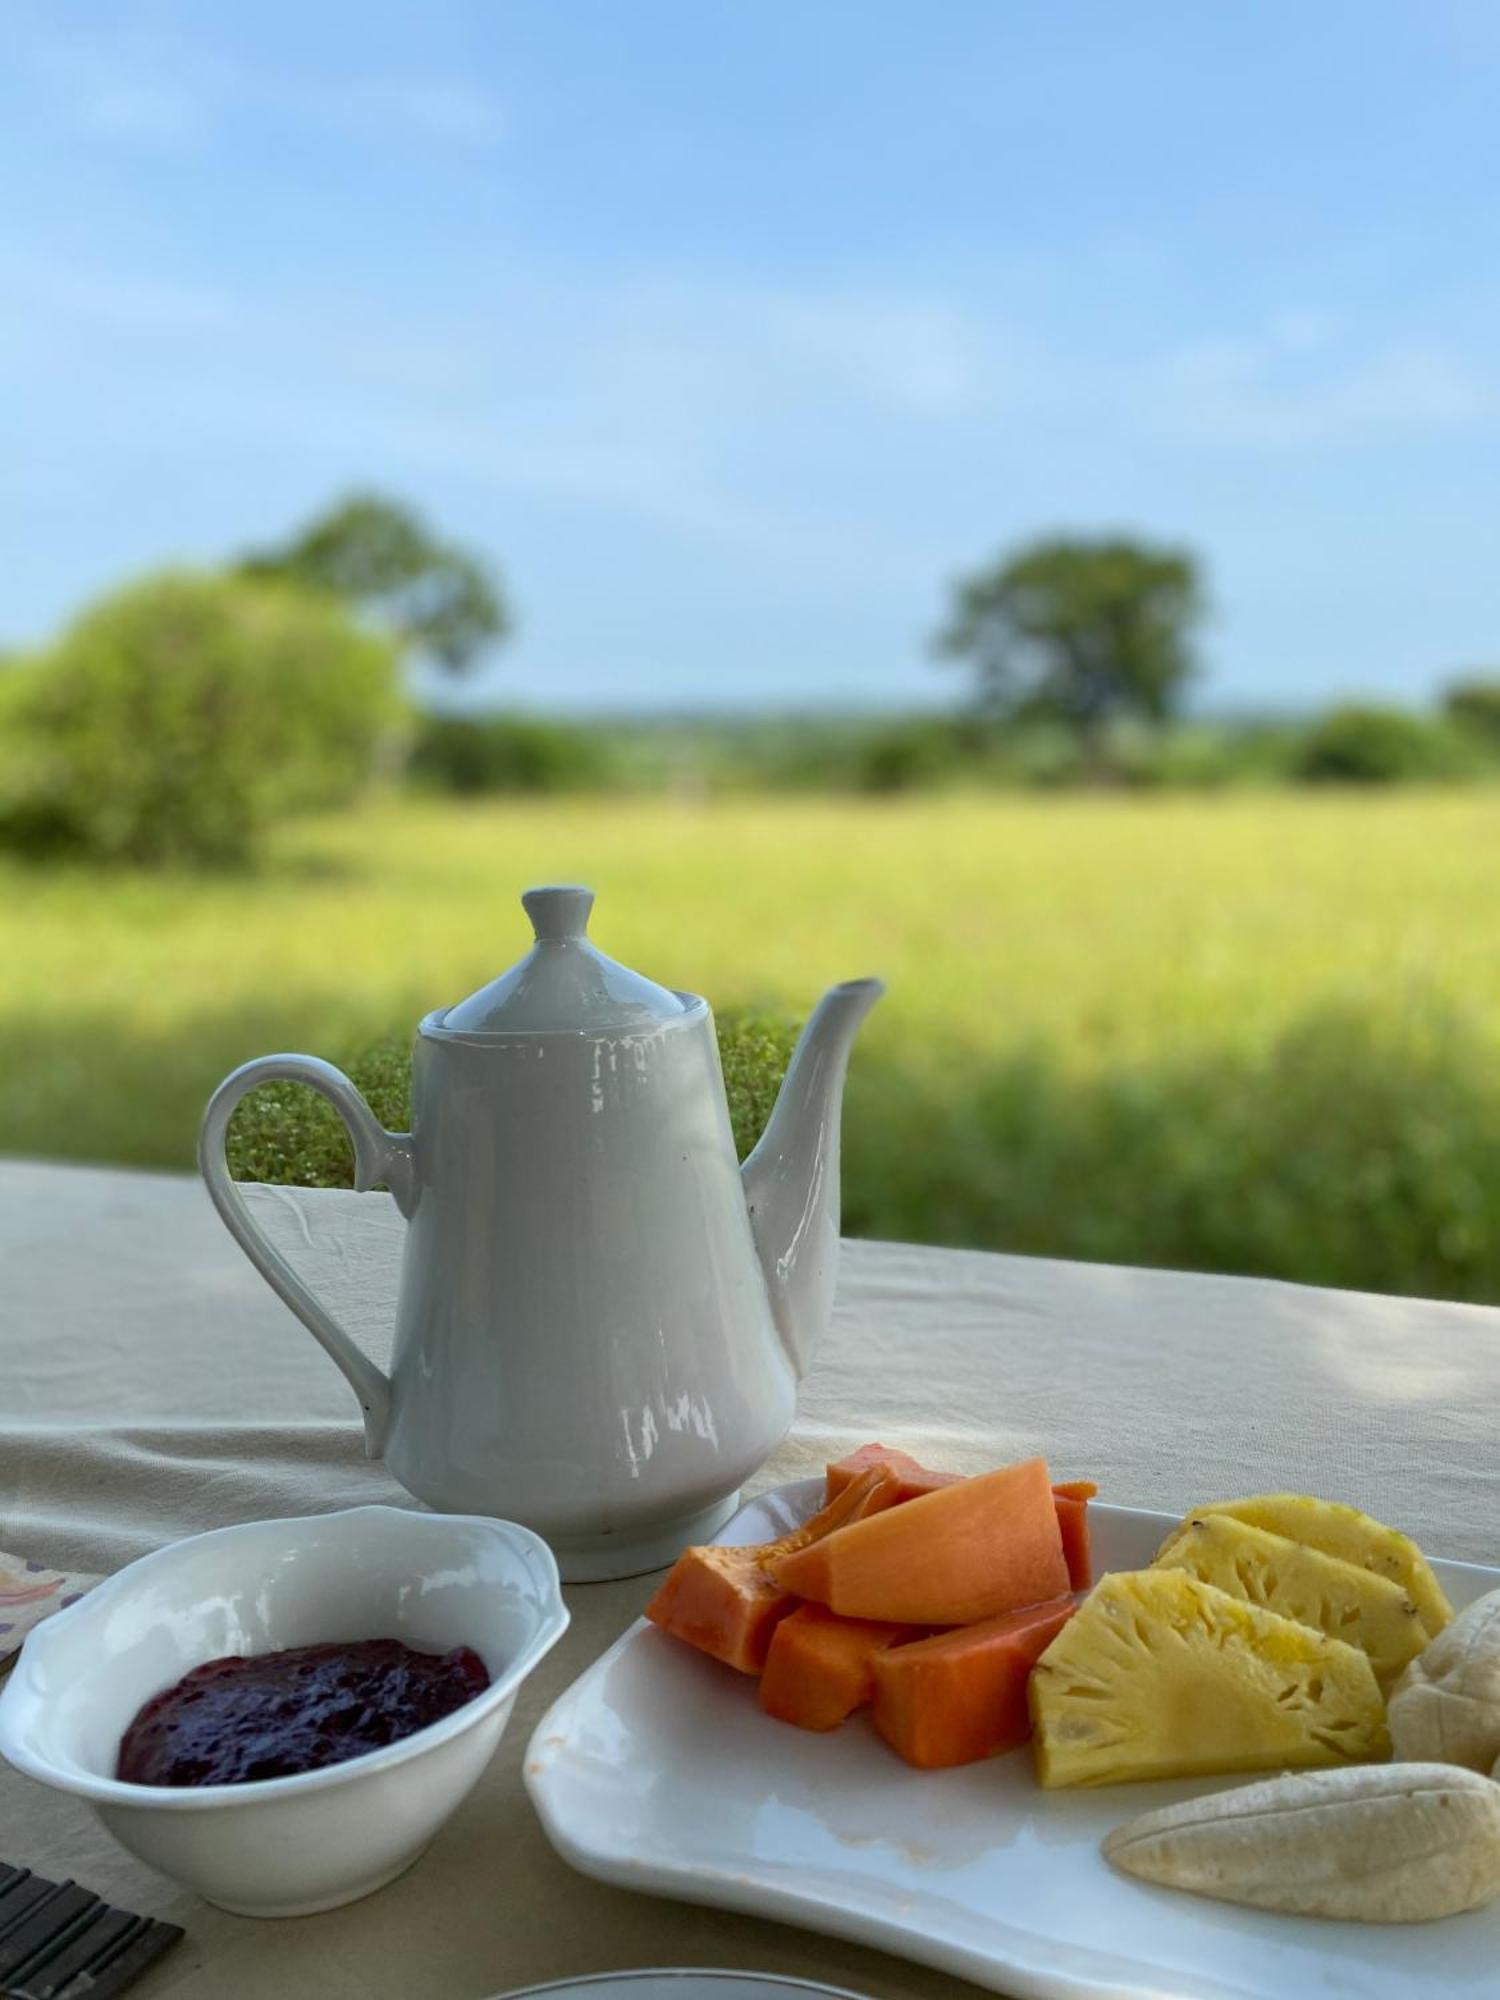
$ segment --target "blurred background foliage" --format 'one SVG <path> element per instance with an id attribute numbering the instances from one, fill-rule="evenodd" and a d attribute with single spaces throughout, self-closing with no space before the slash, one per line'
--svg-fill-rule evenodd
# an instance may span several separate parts
<path id="1" fill-rule="evenodd" d="M 353 1156 L 346 1129 L 331 1105 L 317 1093 L 292 1082 L 265 1085 L 240 1104 L 231 1123 L 225 1151 L 234 1177 L 270 1184 L 352 1188 Z M 737 1152 L 742 1161 L 752 1150 L 770 1114 L 796 1038 L 797 1026 L 790 1018 L 730 1011 L 716 1020 L 721 1063 Z M 409 1041 L 389 1037 L 338 1055 L 337 1062 L 364 1095 L 377 1119 L 390 1131 L 409 1131 L 411 1126 L 411 1053 Z"/>
<path id="2" fill-rule="evenodd" d="M 886 1049 L 861 1062 L 852 1091 L 843 1190 L 845 1228 L 852 1234 L 1271 1276 L 1349 1287 L 1479 1299 L 1500 1297 L 1500 1079 L 1492 1047 L 1459 1012 L 1434 1004 L 1401 1022 L 1336 1005 L 1304 1015 L 1256 1051 L 1165 1054 L 1082 1078 L 1045 1042 L 974 1063 L 962 1082 L 943 1066 Z M 227 1150 L 237 1178 L 303 1186 L 351 1187 L 353 1155 L 341 1121 L 322 1097 L 297 1084 L 268 1084 L 239 1107 Z M 742 1160 L 762 1133 L 796 1038 L 790 1019 L 729 1011 L 717 1024 L 732 1124 Z M 353 1051 L 341 1063 L 389 1130 L 410 1129 L 410 1045 L 390 1038 Z"/>
<path id="3" fill-rule="evenodd" d="M 396 654 L 388 638 L 355 625 L 341 604 L 277 583 L 184 572 L 151 576 L 98 603 L 67 629 L 52 652 L 13 671 L 16 687 L 4 707 L 0 773 L 0 840 L 33 855 L 71 850 L 109 862 L 242 866 L 253 859 L 268 827 L 288 815 L 346 802 L 368 785 L 380 744 L 398 720 Z"/>
<path id="4" fill-rule="evenodd" d="M 833 979 L 878 970 L 891 984 L 852 1065 L 844 1170 L 845 1226 L 872 1235 L 1500 1301 L 1500 930 L 1492 920 L 1500 815 L 1500 675 L 1465 671 L 1430 713 L 1359 704 L 1301 716 L 1219 717 L 1185 710 L 1207 586 L 1190 551 L 1057 536 L 1001 555 L 957 584 L 936 648 L 969 672 L 970 694 L 947 712 L 561 720 L 465 707 L 464 674 L 514 622 L 499 576 L 396 502 L 366 493 L 221 571 L 163 571 L 103 597 L 44 650 L 0 664 L 0 1146 L 12 1153 L 185 1169 L 209 1090 L 249 1055 L 299 1046 L 343 1061 L 388 1125 L 407 1122 L 410 1030 L 422 1013 L 475 987 L 525 948 L 515 892 L 534 880 L 589 879 L 601 894 L 595 933 L 615 955 L 715 1001 L 736 1142 L 745 1153 L 765 1122 L 801 1016 Z M 296 1085 L 263 1089 L 237 1115 L 231 1157 L 242 1176 L 347 1186 L 349 1149 L 329 1107 Z M 411 669 L 425 663 L 453 696 L 419 704 Z"/>
<path id="5" fill-rule="evenodd" d="M 351 1063 L 386 1119 L 404 1119 L 408 1042 L 421 1015 L 470 991 L 523 951 L 529 934 L 515 892 L 533 880 L 585 878 L 600 892 L 592 930 L 601 947 L 663 981 L 707 994 L 725 1026 L 724 1066 L 742 1148 L 765 1116 L 794 1024 L 834 979 L 879 971 L 891 987 L 861 1038 L 851 1070 L 844 1157 L 844 1222 L 855 1233 L 1500 1301 L 1500 931 L 1493 922 L 1493 855 L 1500 850 L 1500 790 L 1333 785 L 1299 790 L 982 792 L 649 794 L 470 800 L 394 794 L 272 829 L 259 868 L 236 874 L 0 860 L 0 1132 L 10 1153 L 187 1169 L 206 1096 L 227 1071 L 252 1055 L 295 1047 Z M 236 1132 L 244 1172 L 337 1183 L 347 1174 L 346 1147 L 319 1102 L 288 1086 L 249 1099 Z"/>
<path id="6" fill-rule="evenodd" d="M 497 572 L 396 501 L 368 492 L 343 499 L 281 543 L 234 560 L 220 573 L 160 573 L 103 597 L 41 654 L 0 664 L 0 848 L 42 858 L 64 851 L 135 865 L 248 866 L 275 820 L 394 786 L 461 797 L 667 791 L 680 795 L 774 791 L 880 795 L 939 790 L 1209 790 L 1242 786 L 1447 784 L 1500 779 L 1500 673 L 1458 677 L 1431 715 L 1366 703 L 1295 718 L 1185 716 L 1207 586 L 1192 552 L 1120 538 L 1043 538 L 957 580 L 934 651 L 970 673 L 970 696 L 949 713 L 563 721 L 531 714 L 419 709 L 406 693 L 413 663 L 439 667 L 453 683 L 513 630 L 513 613 Z"/>

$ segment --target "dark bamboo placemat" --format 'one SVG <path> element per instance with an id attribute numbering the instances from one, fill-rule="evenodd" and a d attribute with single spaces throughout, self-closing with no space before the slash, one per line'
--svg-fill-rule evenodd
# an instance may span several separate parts
<path id="1" fill-rule="evenodd" d="M 53 1883 L 26 1870 L 0 1863 L 0 1995 L 5 2000 L 107 2000 L 130 1985 L 152 1962 L 183 1936 L 182 1928 L 112 1907 L 74 1882 Z"/>

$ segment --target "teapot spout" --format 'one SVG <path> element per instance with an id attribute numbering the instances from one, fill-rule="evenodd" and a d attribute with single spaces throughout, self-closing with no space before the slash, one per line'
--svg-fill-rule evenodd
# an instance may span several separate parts
<path id="1" fill-rule="evenodd" d="M 743 1182 L 759 1257 L 776 1327 L 799 1379 L 811 1364 L 831 1316 L 840 1234 L 839 1160 L 842 1098 L 850 1050 L 861 1023 L 886 989 L 881 979 L 867 978 L 840 984 L 824 995 L 803 1030 L 763 1135 L 743 1166 Z"/>

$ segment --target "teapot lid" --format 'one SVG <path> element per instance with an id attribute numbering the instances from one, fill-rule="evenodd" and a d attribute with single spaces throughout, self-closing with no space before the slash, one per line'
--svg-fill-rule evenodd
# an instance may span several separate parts
<path id="1" fill-rule="evenodd" d="M 585 932 L 595 893 L 577 884 L 530 888 L 520 898 L 535 931 L 535 943 L 523 960 L 445 1012 L 441 1024 L 445 1030 L 468 1034 L 560 1032 L 597 1033 L 648 1031 L 689 1011 L 694 1003 L 611 960 L 589 941 Z"/>

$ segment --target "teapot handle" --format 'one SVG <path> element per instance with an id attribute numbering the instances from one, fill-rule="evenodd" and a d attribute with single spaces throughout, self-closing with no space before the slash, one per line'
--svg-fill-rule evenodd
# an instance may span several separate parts
<path id="1" fill-rule="evenodd" d="M 368 1456 L 381 1455 L 390 1415 L 390 1381 L 333 1318 L 262 1231 L 228 1169 L 224 1148 L 230 1120 L 242 1097 L 260 1085 L 283 1079 L 307 1084 L 332 1104 L 350 1133 L 355 1153 L 355 1187 L 362 1192 L 381 1182 L 389 1188 L 403 1216 L 409 1216 L 415 1204 L 416 1185 L 411 1135 L 388 1133 L 375 1118 L 361 1093 L 343 1072 L 322 1059 L 296 1054 L 280 1054 L 249 1061 L 224 1078 L 210 1099 L 199 1131 L 198 1164 L 215 1208 L 253 1265 L 311 1332 L 352 1385 L 363 1411 Z"/>

